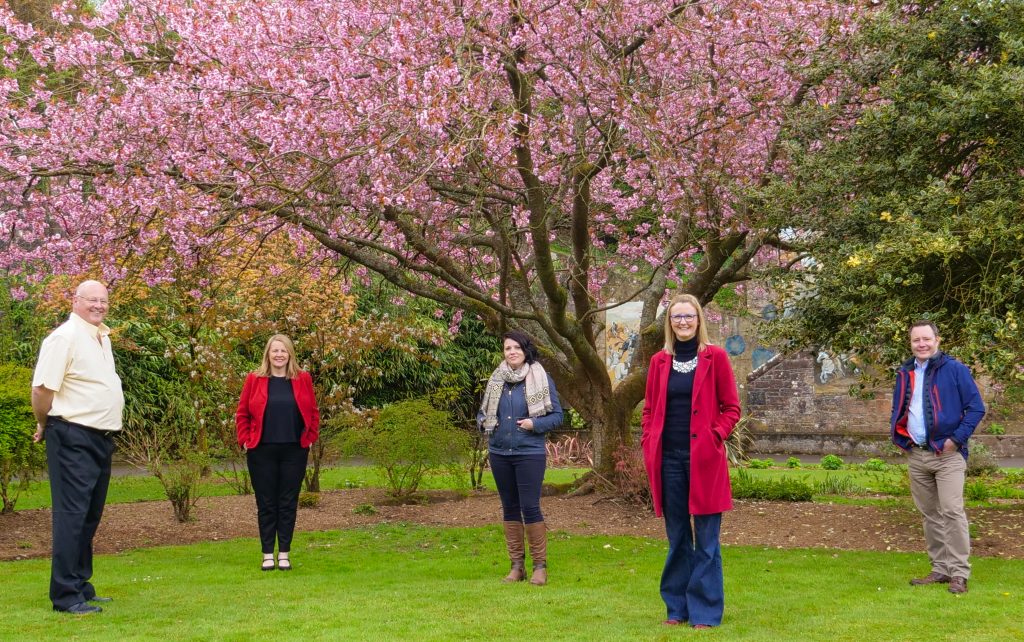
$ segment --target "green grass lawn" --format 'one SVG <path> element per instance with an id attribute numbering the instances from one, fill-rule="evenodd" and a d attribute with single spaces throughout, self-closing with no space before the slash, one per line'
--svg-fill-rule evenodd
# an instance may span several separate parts
<path id="1" fill-rule="evenodd" d="M 139 550 L 96 558 L 96 581 L 101 593 L 115 598 L 102 614 L 81 618 L 51 612 L 47 597 L 48 559 L 0 563 L 6 609 L 0 624 L 0 638 L 7 640 L 366 640 L 666 640 L 681 639 L 791 641 L 813 640 L 1002 641 L 1024 638 L 1020 608 L 1024 574 L 1024 561 L 976 558 L 969 594 L 953 597 L 940 586 L 910 587 L 906 579 L 927 571 L 924 554 L 911 554 L 728 547 L 724 552 L 727 604 L 723 627 L 699 633 L 684 627 L 666 629 L 657 583 L 667 544 L 647 538 L 572 536 L 556 531 L 549 542 L 550 586 L 501 585 L 507 565 L 498 528 L 437 529 L 403 525 L 385 525 L 366 529 L 298 534 L 293 548 L 294 572 L 259 572 L 259 546 L 251 539 Z"/>
<path id="2" fill-rule="evenodd" d="M 118 503 L 165 500 L 166 496 L 158 480 L 150 475 L 113 476 L 108 490 L 107 503 Z M 363 487 L 385 487 L 383 479 L 372 466 L 343 466 L 323 469 L 321 473 L 321 487 L 326 490 Z M 48 481 L 31 482 L 28 489 L 20 492 L 15 510 L 24 510 L 50 507 L 51 501 Z M 554 484 L 570 482 L 586 473 L 588 469 L 564 468 L 549 468 L 545 475 L 545 482 Z M 234 494 L 232 487 L 213 476 L 209 481 L 202 483 L 202 496 L 222 496 Z M 447 477 L 427 477 L 422 486 L 424 490 L 453 488 L 451 482 Z M 484 476 L 484 487 L 495 490 L 493 477 L 488 471 Z"/>

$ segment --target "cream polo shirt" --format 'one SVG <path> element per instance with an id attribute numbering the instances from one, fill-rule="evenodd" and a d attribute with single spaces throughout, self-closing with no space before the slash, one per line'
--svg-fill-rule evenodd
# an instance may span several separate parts
<path id="1" fill-rule="evenodd" d="M 97 327 L 89 323 L 76 314 L 71 312 L 69 319 L 45 338 L 42 344 L 32 383 L 33 387 L 42 386 L 55 392 L 49 416 L 60 416 L 67 421 L 100 430 L 121 431 L 124 400 L 120 378 L 116 372 L 109 336 L 110 329 L 104 323 Z"/>

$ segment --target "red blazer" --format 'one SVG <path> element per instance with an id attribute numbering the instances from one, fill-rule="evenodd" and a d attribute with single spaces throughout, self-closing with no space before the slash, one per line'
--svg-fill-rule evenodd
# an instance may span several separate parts
<path id="1" fill-rule="evenodd" d="M 268 399 L 268 377 L 261 377 L 253 373 L 248 373 L 241 394 L 236 414 L 236 431 L 239 445 L 246 448 L 254 448 L 259 444 L 262 434 L 264 413 Z M 291 380 L 295 399 L 304 422 L 304 429 L 300 439 L 300 447 L 307 448 L 318 439 L 320 416 L 314 393 L 311 376 L 305 371 L 300 371 L 297 377 Z"/>
<path id="2" fill-rule="evenodd" d="M 732 509 L 731 489 L 724 443 L 733 430 L 740 417 L 741 412 L 734 375 L 726 352 L 720 347 L 709 345 L 698 354 L 692 397 L 689 503 L 690 513 L 699 515 L 720 513 Z M 642 415 L 642 431 L 641 444 L 656 515 L 662 517 L 663 493 L 661 476 L 662 438 L 666 409 L 667 388 L 672 356 L 661 350 L 651 358 Z"/>

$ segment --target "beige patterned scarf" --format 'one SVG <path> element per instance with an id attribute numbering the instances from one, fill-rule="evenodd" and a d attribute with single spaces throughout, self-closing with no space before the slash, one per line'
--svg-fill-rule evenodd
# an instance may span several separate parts
<path id="1" fill-rule="evenodd" d="M 504 383 L 514 384 L 525 380 L 525 391 L 529 417 L 539 417 L 551 412 L 553 407 L 547 375 L 540 363 L 526 364 L 517 371 L 513 371 L 506 361 L 502 361 L 499 367 L 495 369 L 487 383 L 481 407 L 484 418 L 481 426 L 487 434 L 491 434 L 498 423 L 497 410 Z"/>

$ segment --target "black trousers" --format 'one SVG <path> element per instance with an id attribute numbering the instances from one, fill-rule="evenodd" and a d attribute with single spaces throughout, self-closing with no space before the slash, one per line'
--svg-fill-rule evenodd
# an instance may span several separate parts
<path id="1" fill-rule="evenodd" d="M 504 521 L 520 521 L 526 524 L 540 522 L 544 520 L 540 507 L 540 500 L 546 464 L 546 455 L 542 453 L 529 455 L 504 455 L 489 453 L 490 465 L 501 501 Z"/>
<path id="2" fill-rule="evenodd" d="M 301 447 L 298 443 L 282 444 L 261 444 L 247 452 L 247 462 L 256 500 L 260 536 L 263 554 L 274 553 L 275 538 L 279 552 L 289 552 L 296 520 L 298 499 L 307 464 L 309 449 Z"/>
<path id="3" fill-rule="evenodd" d="M 52 552 L 50 598 L 55 608 L 63 610 L 73 605 L 93 598 L 97 593 L 90 582 L 93 572 L 93 539 L 101 519 L 109 483 L 114 442 L 112 433 L 99 433 L 51 416 L 46 423 L 45 438 L 52 505 Z"/>

